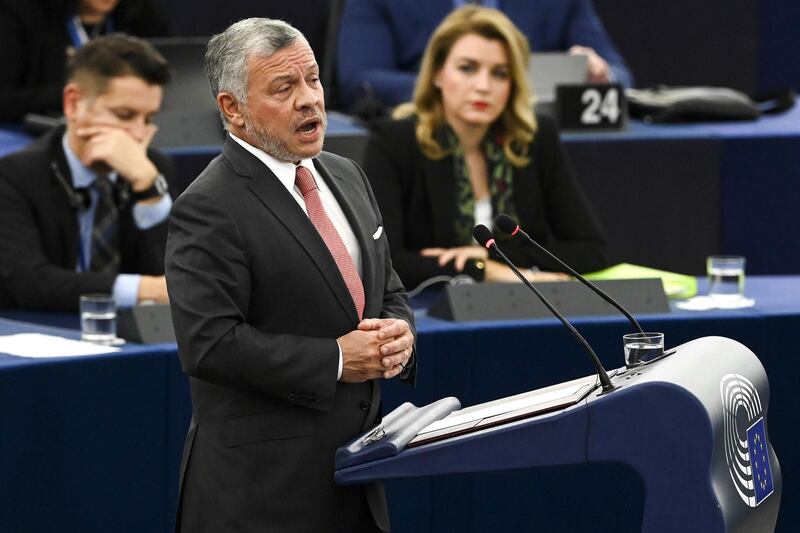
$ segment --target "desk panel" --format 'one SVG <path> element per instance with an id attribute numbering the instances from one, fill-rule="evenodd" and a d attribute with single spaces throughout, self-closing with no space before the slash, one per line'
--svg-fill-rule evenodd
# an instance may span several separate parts
<path id="1" fill-rule="evenodd" d="M 739 138 L 726 141 L 723 145 L 720 170 L 721 182 L 721 233 L 722 252 L 743 255 L 747 258 L 747 272 L 754 273 L 789 274 L 800 270 L 800 249 L 797 245 L 797 236 L 800 232 L 800 218 L 798 211 L 800 200 L 800 137 L 787 136 L 768 139 L 760 138 Z"/>
<path id="2" fill-rule="evenodd" d="M 0 355 L 0 507 L 0 531 L 26 533 L 62 531 L 108 532 L 113 531 L 134 533 L 163 531 L 172 518 L 167 512 L 167 503 L 175 483 L 167 483 L 166 414 L 166 354 L 174 354 L 174 348 L 129 347 L 117 354 L 98 356 L 36 360 Z M 0 324 L 0 334 L 33 331 L 63 334 L 65 330 L 43 329 L 3 320 Z M 75 339 L 78 332 L 66 332 Z"/>

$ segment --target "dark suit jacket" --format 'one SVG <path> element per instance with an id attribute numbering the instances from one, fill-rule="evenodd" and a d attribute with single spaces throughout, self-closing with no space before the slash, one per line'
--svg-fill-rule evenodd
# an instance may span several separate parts
<path id="1" fill-rule="evenodd" d="M 193 420 L 184 450 L 178 530 L 189 532 L 350 532 L 360 511 L 363 490 L 359 487 L 337 487 L 333 480 L 335 450 L 357 434 L 375 424 L 379 414 L 380 382 L 346 384 L 337 382 L 338 352 L 336 338 L 356 328 L 359 317 L 335 262 L 313 225 L 285 188 L 263 163 L 228 137 L 220 154 L 173 205 L 166 260 L 168 288 L 182 368 L 189 374 L 193 403 Z M 414 323 L 402 286 L 392 266 L 385 234 L 372 238 L 383 223 L 365 175 L 352 161 L 324 152 L 314 162 L 344 210 L 361 247 L 363 279 L 366 298 L 364 317 L 397 317 Z M 382 487 L 367 486 L 366 495 L 377 523 L 388 530 L 388 520 Z M 408 368 L 405 378 L 413 381 L 415 368 Z"/>
<path id="2" fill-rule="evenodd" d="M 456 185 L 452 155 L 436 161 L 427 158 L 420 149 L 415 137 L 415 123 L 412 118 L 399 121 L 388 120 L 375 123 L 367 145 L 364 168 L 370 179 L 382 212 L 396 270 L 407 287 L 412 288 L 428 278 L 443 274 L 453 276 L 457 273 L 451 263 L 439 268 L 435 258 L 421 257 L 418 250 L 430 247 L 452 247 L 457 245 L 453 221 L 457 214 Z M 514 167 L 513 184 L 513 201 L 523 229 L 557 256 L 580 272 L 588 272 L 606 267 L 602 230 L 568 163 L 552 120 L 546 117 L 537 117 L 539 128 L 532 146 L 531 163 L 522 168 Z M 505 240 L 498 234 L 498 246 L 520 267 L 538 266 L 541 270 L 564 271 L 559 265 L 519 239 Z M 471 262 L 465 271 L 480 280 L 482 274 Z"/>
<path id="3" fill-rule="evenodd" d="M 349 0 L 345 5 L 340 26 L 337 56 L 338 82 L 346 104 L 352 105 L 360 95 L 364 84 L 369 84 L 378 98 L 385 103 L 392 105 L 411 99 L 414 82 L 427 42 L 434 30 L 453 8 L 453 0 Z M 617 80 L 625 86 L 631 86 L 633 81 L 630 71 L 605 30 L 590 0 L 501 0 L 500 8 L 530 41 L 531 49 L 535 51 L 563 51 L 576 44 L 591 47 L 608 62 Z"/>
<path id="4" fill-rule="evenodd" d="M 66 24 L 67 13 L 74 12 L 72 5 L 77 4 L 77 0 L 0 0 L 0 120 L 19 120 L 26 112 L 60 114 L 62 107 L 62 94 L 67 56 L 67 48 L 71 45 Z M 167 34 L 166 14 L 159 0 L 121 0 L 112 14 L 112 23 L 115 31 L 143 37 L 163 36 Z"/>
<path id="5" fill-rule="evenodd" d="M 111 293 L 116 274 L 75 271 L 80 239 L 76 209 L 72 207 L 64 187 L 58 180 L 51 166 L 55 162 L 66 181 L 72 183 L 61 142 L 65 129 L 61 127 L 47 134 L 25 149 L 0 159 L 0 285 L 0 308 L 20 308 L 50 310 L 78 310 L 79 295 L 90 293 Z M 162 276 L 167 229 L 167 221 L 146 230 L 136 228 L 129 203 L 120 210 L 120 272 Z M 171 185 L 175 182 L 173 161 L 155 150 L 148 150 L 148 156 Z"/>

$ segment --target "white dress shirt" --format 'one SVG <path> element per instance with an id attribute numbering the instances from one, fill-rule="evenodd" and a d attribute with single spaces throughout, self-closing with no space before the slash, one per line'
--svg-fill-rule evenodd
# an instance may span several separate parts
<path id="1" fill-rule="evenodd" d="M 304 159 L 299 164 L 311 172 L 316 182 L 322 204 L 326 213 L 346 247 L 360 275 L 362 274 L 361 254 L 360 247 L 353 231 L 341 207 L 327 184 L 313 164 L 312 159 Z M 296 164 L 279 160 L 260 149 L 253 146 L 229 132 L 231 138 L 266 165 L 284 186 L 307 215 L 307 210 L 304 198 L 299 189 L 295 184 Z M 339 345 L 339 363 L 337 380 L 341 378 L 343 361 L 341 347 Z"/>

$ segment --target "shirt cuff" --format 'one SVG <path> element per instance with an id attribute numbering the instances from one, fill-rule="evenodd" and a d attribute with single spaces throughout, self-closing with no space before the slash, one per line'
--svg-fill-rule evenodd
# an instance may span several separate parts
<path id="1" fill-rule="evenodd" d="M 337 340 L 338 353 L 339 352 L 338 358 L 338 362 L 337 381 L 341 380 L 343 368 L 343 359 L 342 350 Z"/>
<path id="2" fill-rule="evenodd" d="M 132 212 L 135 223 L 138 229 L 143 230 L 149 229 L 163 222 L 169 215 L 172 204 L 172 199 L 169 194 L 164 194 L 158 202 L 151 204 L 143 204 L 139 201 L 133 205 Z"/>
<path id="3" fill-rule="evenodd" d="M 139 274 L 119 274 L 116 278 L 112 290 L 118 307 L 125 308 L 133 307 L 137 303 L 139 286 L 141 277 Z"/>

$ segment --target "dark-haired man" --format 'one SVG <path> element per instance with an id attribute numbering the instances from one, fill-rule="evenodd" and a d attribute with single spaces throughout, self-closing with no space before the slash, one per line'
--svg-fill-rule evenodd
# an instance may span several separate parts
<path id="1" fill-rule="evenodd" d="M 77 52 L 68 65 L 68 81 L 63 91 L 63 108 L 67 124 L 46 135 L 24 150 L 0 159 L 0 283 L 0 308 L 20 308 L 50 310 L 76 310 L 81 293 L 113 293 L 119 306 L 130 306 L 141 301 L 167 302 L 163 265 L 168 217 L 172 201 L 168 193 L 168 182 L 172 180 L 173 166 L 169 158 L 148 148 L 157 128 L 152 122 L 161 105 L 164 85 L 169 81 L 169 66 L 153 47 L 138 39 L 120 34 L 95 39 Z"/>

